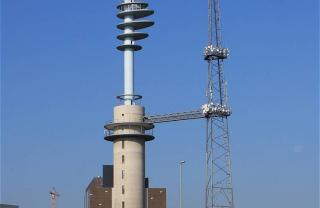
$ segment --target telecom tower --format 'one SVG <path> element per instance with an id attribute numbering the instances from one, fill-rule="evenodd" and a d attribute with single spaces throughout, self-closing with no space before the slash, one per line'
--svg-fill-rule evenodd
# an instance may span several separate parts
<path id="1" fill-rule="evenodd" d="M 143 98 L 139 95 L 134 94 L 134 51 L 140 50 L 142 46 L 136 45 L 134 41 L 146 38 L 149 34 L 134 31 L 154 25 L 153 21 L 143 20 L 136 20 L 153 14 L 153 10 L 148 9 L 148 4 L 132 0 L 125 0 L 118 6 L 119 12 L 117 16 L 125 21 L 117 26 L 119 29 L 124 30 L 124 33 L 118 36 L 118 39 L 123 40 L 124 44 L 117 47 L 119 51 L 124 51 L 124 94 L 117 97 L 125 102 L 123 105 L 114 107 L 114 120 L 105 126 L 106 132 L 105 139 L 114 143 L 114 187 L 112 193 L 112 208 L 145 208 L 145 191 L 144 187 L 145 167 L 145 142 L 155 139 L 148 131 L 154 129 L 154 123 L 160 123 L 194 119 L 206 119 L 206 145 L 205 149 L 206 157 L 206 169 L 205 208 L 234 208 L 231 165 L 228 118 L 231 114 L 231 109 L 228 105 L 227 89 L 227 85 L 224 78 L 223 67 L 223 61 L 229 56 L 229 50 L 223 47 L 222 43 L 220 5 L 220 0 L 208 0 L 208 44 L 205 48 L 204 55 L 204 60 L 208 63 L 207 74 L 208 72 L 207 99 L 207 103 L 197 110 L 159 115 L 145 116 L 144 107 L 135 104 L 136 100 Z"/>
<path id="2" fill-rule="evenodd" d="M 112 192 L 112 208 L 142 208 L 146 207 L 145 178 L 145 142 L 155 139 L 152 134 L 148 134 L 148 130 L 154 129 L 154 125 L 150 122 L 144 122 L 145 112 L 144 107 L 135 103 L 143 97 L 134 93 L 134 52 L 143 49 L 134 42 L 148 37 L 148 33 L 138 32 L 135 31 L 154 25 L 153 21 L 139 19 L 145 17 L 152 15 L 154 11 L 148 8 L 148 4 L 133 0 L 124 0 L 118 7 L 118 12 L 117 17 L 124 20 L 124 21 L 116 26 L 125 32 L 117 36 L 118 39 L 123 41 L 123 44 L 117 47 L 118 50 L 123 51 L 124 55 L 124 94 L 116 98 L 123 100 L 123 104 L 114 107 L 114 117 L 113 121 L 105 126 L 106 132 L 105 139 L 113 142 L 113 158 L 114 170 L 113 174 L 114 178 L 114 182 Z"/>

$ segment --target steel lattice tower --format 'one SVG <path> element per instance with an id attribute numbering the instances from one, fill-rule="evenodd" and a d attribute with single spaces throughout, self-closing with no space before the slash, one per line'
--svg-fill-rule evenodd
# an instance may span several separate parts
<path id="1" fill-rule="evenodd" d="M 211 117 L 207 117 L 206 132 L 206 189 L 205 208 L 234 208 L 233 195 L 230 148 L 228 122 L 228 115 L 223 116 Z M 220 0 L 208 0 L 208 45 L 205 49 L 205 59 L 208 63 L 208 82 L 207 91 L 208 105 L 215 106 L 227 107 L 227 100 L 226 84 L 223 71 L 223 60 L 227 58 L 229 54 L 228 49 L 222 47 L 221 21 L 220 6 Z"/>

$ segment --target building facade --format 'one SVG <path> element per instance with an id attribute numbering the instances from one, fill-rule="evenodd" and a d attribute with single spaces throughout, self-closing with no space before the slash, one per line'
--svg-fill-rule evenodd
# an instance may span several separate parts
<path id="1" fill-rule="evenodd" d="M 86 189 L 85 194 L 85 208 L 112 208 L 112 198 L 113 176 L 113 166 L 109 165 L 105 165 L 103 168 L 103 177 L 97 177 L 93 178 Z M 166 188 L 149 188 L 149 181 L 146 177 L 144 181 L 145 187 L 146 198 L 144 199 L 146 208 L 166 208 Z M 121 190 L 124 191 L 126 190 Z"/>
<path id="2" fill-rule="evenodd" d="M 86 190 L 85 208 L 111 208 L 112 204 L 112 188 L 103 187 L 103 179 L 100 177 L 97 177 L 93 178 Z"/>

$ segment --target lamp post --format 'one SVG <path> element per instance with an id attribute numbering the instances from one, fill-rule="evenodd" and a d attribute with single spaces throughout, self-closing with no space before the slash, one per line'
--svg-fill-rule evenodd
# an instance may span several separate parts
<path id="1" fill-rule="evenodd" d="M 186 164 L 186 161 L 181 161 L 179 162 L 180 168 L 180 195 L 179 199 L 180 199 L 179 201 L 180 203 L 179 202 L 180 208 L 182 208 L 182 166 L 185 162 Z"/>

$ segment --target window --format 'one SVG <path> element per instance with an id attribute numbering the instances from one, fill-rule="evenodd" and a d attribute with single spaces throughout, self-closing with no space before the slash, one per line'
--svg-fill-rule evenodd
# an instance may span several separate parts
<path id="1" fill-rule="evenodd" d="M 122 164 L 124 164 L 125 160 L 125 156 L 123 154 L 122 156 Z"/>
<path id="2" fill-rule="evenodd" d="M 123 184 L 122 187 L 122 194 L 125 194 L 125 189 Z"/>
<path id="3" fill-rule="evenodd" d="M 122 208 L 125 208 L 125 203 L 126 202 L 122 201 Z"/>
<path id="4" fill-rule="evenodd" d="M 122 179 L 124 179 L 124 170 L 122 170 Z"/>
<path id="5" fill-rule="evenodd" d="M 122 140 L 122 149 L 124 149 L 124 144 L 125 146 L 124 141 L 124 140 Z"/>

